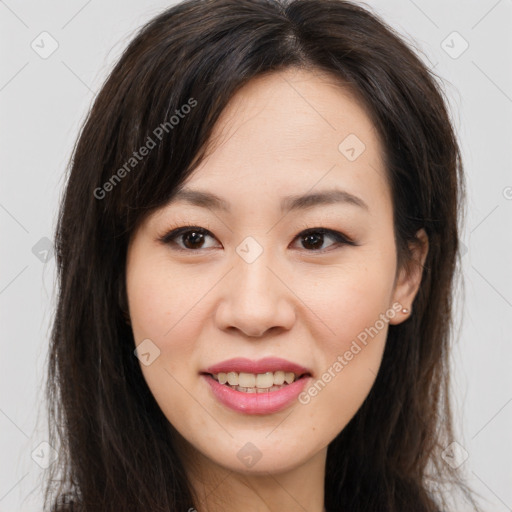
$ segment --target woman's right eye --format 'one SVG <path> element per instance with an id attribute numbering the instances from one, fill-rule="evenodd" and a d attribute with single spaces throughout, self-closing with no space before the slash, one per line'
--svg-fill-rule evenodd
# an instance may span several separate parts
<path id="1" fill-rule="evenodd" d="M 215 237 L 207 230 L 201 227 L 189 226 L 185 226 L 174 230 L 173 230 L 164 235 L 160 240 L 164 243 L 177 246 L 179 250 L 190 251 L 196 251 L 202 249 L 214 248 L 205 245 L 205 240 L 209 237 L 215 240 Z"/>

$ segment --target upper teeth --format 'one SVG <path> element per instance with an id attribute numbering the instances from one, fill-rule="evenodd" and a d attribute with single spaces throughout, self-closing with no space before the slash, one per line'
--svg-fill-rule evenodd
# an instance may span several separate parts
<path id="1" fill-rule="evenodd" d="M 232 386 L 237 386 L 249 388 L 257 387 L 258 388 L 270 388 L 275 385 L 279 386 L 285 383 L 290 384 L 298 377 L 292 372 L 277 371 L 275 372 L 267 372 L 263 374 L 256 374 L 240 372 L 219 373 L 212 376 L 222 384 L 228 383 Z"/>

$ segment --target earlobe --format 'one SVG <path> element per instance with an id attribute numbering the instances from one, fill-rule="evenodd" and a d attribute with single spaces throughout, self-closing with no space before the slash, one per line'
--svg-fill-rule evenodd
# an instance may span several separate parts
<path id="1" fill-rule="evenodd" d="M 429 245 L 428 236 L 423 228 L 417 232 L 415 241 L 410 244 L 411 257 L 409 261 L 405 263 L 399 271 L 399 275 L 396 281 L 393 296 L 392 304 L 399 303 L 402 308 L 395 318 L 389 321 L 392 324 L 398 324 L 404 321 L 412 315 L 412 305 L 421 284 L 424 266 L 427 257 Z"/>

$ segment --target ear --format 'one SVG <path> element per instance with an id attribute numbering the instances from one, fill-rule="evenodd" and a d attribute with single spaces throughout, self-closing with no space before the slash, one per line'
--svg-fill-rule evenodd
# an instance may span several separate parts
<path id="1" fill-rule="evenodd" d="M 400 310 L 394 318 L 390 319 L 390 323 L 395 325 L 399 324 L 408 318 L 411 314 L 412 304 L 420 286 L 422 278 L 424 265 L 427 255 L 429 246 L 428 237 L 424 229 L 420 229 L 416 234 L 416 239 L 409 244 L 411 255 L 411 259 L 405 263 L 398 271 L 398 275 L 396 279 L 393 294 L 392 304 L 399 303 L 402 308 L 406 308 L 407 312 Z"/>

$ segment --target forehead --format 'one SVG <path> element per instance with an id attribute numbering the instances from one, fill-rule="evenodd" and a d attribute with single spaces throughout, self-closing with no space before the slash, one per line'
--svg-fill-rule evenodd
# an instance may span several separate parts
<path id="1" fill-rule="evenodd" d="M 341 186 L 360 196 L 364 188 L 367 195 L 389 193 L 383 162 L 381 142 L 375 127 L 361 102 L 355 94 L 334 77 L 322 72 L 291 69 L 258 77 L 250 81 L 233 96 L 214 127 L 209 154 L 186 181 L 187 186 L 199 185 L 225 197 L 235 194 L 247 201 L 259 193 L 267 197 L 303 193 L 315 187 L 322 189 Z"/>

